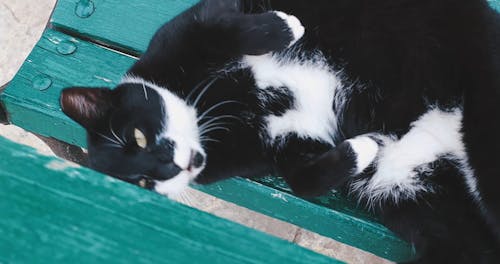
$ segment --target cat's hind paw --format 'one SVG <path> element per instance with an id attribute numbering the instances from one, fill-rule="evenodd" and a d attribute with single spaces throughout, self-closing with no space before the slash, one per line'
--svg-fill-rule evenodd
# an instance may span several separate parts
<path id="1" fill-rule="evenodd" d="M 296 43 L 303 36 L 305 32 L 305 29 L 298 18 L 292 15 L 289 15 L 283 12 L 279 11 L 274 11 L 275 14 L 283 20 L 284 20 L 288 27 L 288 31 L 290 34 L 291 40 L 288 46 L 289 47 Z"/>

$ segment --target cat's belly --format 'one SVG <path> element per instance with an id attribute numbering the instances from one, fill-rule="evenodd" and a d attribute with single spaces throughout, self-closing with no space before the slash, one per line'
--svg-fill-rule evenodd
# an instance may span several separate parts
<path id="1" fill-rule="evenodd" d="M 345 105 L 351 95 L 351 87 L 339 74 L 332 70 L 320 53 L 306 59 L 304 54 L 294 57 L 288 53 L 276 55 L 244 56 L 243 64 L 251 69 L 255 82 L 262 116 L 261 133 L 267 144 L 286 152 L 285 156 L 303 155 L 296 153 L 322 154 L 323 148 L 311 148 L 307 146 L 318 142 L 331 148 L 335 146 L 334 140 L 342 137 L 339 127 L 342 121 Z M 461 171 L 471 194 L 478 197 L 475 178 L 469 167 L 462 139 L 462 112 L 459 105 L 452 110 L 442 110 L 435 106 L 424 105 L 425 111 L 414 111 L 414 118 L 407 123 L 408 131 L 397 138 L 394 132 L 375 128 L 362 134 L 368 133 L 372 136 L 388 139 L 378 149 L 376 154 L 363 152 L 371 150 L 358 144 L 353 149 L 357 162 L 365 165 L 356 167 L 366 168 L 370 163 L 377 169 L 370 180 L 361 180 L 355 188 L 362 189 L 364 195 L 373 196 L 372 200 L 393 196 L 410 198 L 420 191 L 427 191 L 419 177 L 429 175 L 428 171 L 422 174 L 418 172 L 432 163 L 443 158 L 454 160 Z M 353 119 L 368 120 L 374 117 L 360 113 L 349 112 L 345 115 L 359 115 Z M 392 118 L 398 118 L 398 113 L 391 113 Z M 294 138 L 293 142 L 287 142 L 287 138 Z M 371 160 L 363 160 L 366 155 Z"/>
<path id="2" fill-rule="evenodd" d="M 258 91 L 258 98 L 263 114 L 263 125 L 266 139 L 272 142 L 289 134 L 294 134 L 300 138 L 307 138 L 333 145 L 333 139 L 338 127 L 338 116 L 333 109 L 336 98 L 336 93 L 343 88 L 341 80 L 320 55 L 316 55 L 311 59 L 294 58 L 286 54 L 275 55 L 268 54 L 261 56 L 245 56 L 243 63 L 250 68 L 254 77 Z"/>

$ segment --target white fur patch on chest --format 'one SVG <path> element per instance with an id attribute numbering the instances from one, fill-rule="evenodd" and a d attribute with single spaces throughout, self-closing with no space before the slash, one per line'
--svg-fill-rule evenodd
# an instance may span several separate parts
<path id="1" fill-rule="evenodd" d="M 397 201 L 404 199 L 415 199 L 418 193 L 430 191 L 421 181 L 418 169 L 441 158 L 445 156 L 457 161 L 463 174 L 470 193 L 479 201 L 475 177 L 468 165 L 464 144 L 462 140 L 462 113 L 459 108 L 452 111 L 444 111 L 434 108 L 422 115 L 419 119 L 412 123 L 410 131 L 398 140 L 390 140 L 385 142 L 385 146 L 379 152 L 376 163 L 376 172 L 369 180 L 363 179 L 354 183 L 352 188 L 373 203 L 385 199 L 391 199 Z"/>
<path id="2" fill-rule="evenodd" d="M 260 56 L 245 56 L 243 60 L 244 65 L 250 68 L 253 73 L 256 83 L 259 89 L 286 87 L 294 95 L 294 106 L 286 111 L 282 116 L 270 115 L 266 117 L 266 131 L 270 139 L 274 140 L 278 137 L 293 133 L 297 134 L 299 137 L 316 139 L 328 143 L 333 144 L 332 136 L 334 135 L 337 124 L 337 119 L 333 109 L 334 98 L 336 90 L 341 88 L 341 83 L 339 79 L 324 60 L 302 60 L 298 58 L 279 58 L 271 54 L 267 54 Z"/>

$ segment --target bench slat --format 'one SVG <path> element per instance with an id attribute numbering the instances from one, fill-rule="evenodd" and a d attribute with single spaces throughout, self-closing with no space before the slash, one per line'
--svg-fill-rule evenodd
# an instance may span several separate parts
<path id="1" fill-rule="evenodd" d="M 59 111 L 58 96 L 62 88 L 72 85 L 112 86 L 118 82 L 121 76 L 135 59 L 52 30 L 47 30 L 2 96 L 13 123 L 36 133 L 42 133 L 46 136 L 57 138 L 84 147 L 84 130 Z M 345 243 L 395 261 L 408 260 L 413 253 L 410 247 L 381 225 L 364 216 L 342 197 L 332 196 L 320 198 L 316 204 L 300 199 L 276 189 L 242 179 L 233 179 L 213 185 L 198 187 L 204 191 L 252 209 L 306 228 Z M 34 88 L 34 80 L 40 80 L 39 75 L 51 80 L 50 88 L 40 91 Z M 77 47 L 72 54 L 63 55 L 57 51 L 60 45 L 67 45 L 69 41 Z M 321 204 L 322 199 L 328 201 L 329 209 Z"/>
<path id="2" fill-rule="evenodd" d="M 76 124 L 61 113 L 57 100 L 61 88 L 74 85 L 111 86 L 118 82 L 123 72 L 133 63 L 134 59 L 99 47 L 52 30 L 48 29 L 3 96 L 13 122 L 22 127 L 40 134 L 57 138 L 81 146 L 85 144 L 84 131 Z M 315 201 L 326 201 L 326 206 L 334 210 L 299 199 L 281 191 L 241 179 L 234 179 L 211 186 L 199 188 L 207 192 L 250 208 L 307 228 L 346 243 L 396 261 L 408 259 L 411 255 L 411 249 L 386 229 L 367 218 L 344 199 L 332 196 L 320 198 Z M 146 3 L 140 0 L 129 0 L 126 4 L 118 0 L 59 0 L 51 20 L 53 26 L 80 38 L 87 39 L 131 53 L 138 54 L 145 50 L 151 36 L 157 28 L 180 12 L 194 4 L 198 0 L 151 0 Z M 500 11 L 500 0 L 488 0 L 493 7 Z M 76 45 L 76 51 L 72 53 L 71 44 Z M 42 90 L 49 84 L 48 89 Z"/>
<path id="3" fill-rule="evenodd" d="M 85 146 L 85 131 L 61 112 L 59 104 L 60 89 L 71 86 L 91 86 L 100 87 L 104 86 L 111 87 L 117 84 L 123 74 L 131 65 L 135 59 L 69 36 L 53 30 L 46 30 L 22 66 L 21 70 L 17 74 L 2 95 L 12 122 L 26 129 L 46 136 L 50 136 L 80 146 Z M 70 54 L 58 52 L 73 44 L 75 50 Z"/>
<path id="4" fill-rule="evenodd" d="M 100 174 L 85 168 L 74 167 L 67 162 L 59 159 L 40 155 L 33 149 L 16 144 L 5 139 L 0 138 L 0 207 L 1 214 L 0 223 L 0 263 L 66 263 L 76 260 L 81 263 L 131 263 L 224 263 L 340 263 L 340 262 L 285 241 L 237 224 L 171 201 L 161 196 Z"/>
<path id="5" fill-rule="evenodd" d="M 200 0 L 129 0 L 125 1 L 119 0 L 93 0 L 89 2 L 88 0 L 59 0 L 50 21 L 53 26 L 93 40 L 137 54 L 145 50 L 153 34 L 158 28 L 181 12 L 187 9 Z M 94 12 L 78 12 L 78 10 L 89 10 L 84 8 L 94 9 Z M 82 13 L 85 13 L 89 17 L 82 17 Z"/>
<path id="6" fill-rule="evenodd" d="M 59 0 L 50 21 L 53 26 L 77 35 L 84 39 L 88 38 L 106 45 L 134 54 L 139 54 L 145 51 L 151 37 L 158 28 L 179 13 L 190 7 L 200 0 L 127 0 L 126 2 L 119 0 L 91 0 L 91 5 L 94 9 L 93 13 L 88 11 L 89 17 L 82 17 L 80 12 L 75 11 L 89 5 L 89 0 Z M 490 5 L 500 12 L 500 0 L 487 0 Z"/>
<path id="7" fill-rule="evenodd" d="M 499 12 L 500 12 L 500 0 L 487 0 L 490 5 Z"/>

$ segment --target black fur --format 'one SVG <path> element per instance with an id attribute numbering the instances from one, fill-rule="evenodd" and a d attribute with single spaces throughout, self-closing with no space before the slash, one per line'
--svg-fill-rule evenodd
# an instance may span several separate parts
<path id="1" fill-rule="evenodd" d="M 189 102 L 192 92 L 197 96 L 204 90 L 196 107 L 201 114 L 222 101 L 232 101 L 209 112 L 210 117 L 235 116 L 223 120 L 229 132 L 221 130 L 209 132 L 209 138 L 220 142 L 205 142 L 206 168 L 195 180 L 201 183 L 207 183 L 236 175 L 247 177 L 276 173 L 284 177 L 296 193 L 303 195 L 317 195 L 334 188 L 349 190 L 353 181 L 373 176 L 369 168 L 356 177 L 356 156 L 346 139 L 374 132 L 399 138 L 409 131 L 412 123 L 432 106 L 444 109 L 459 107 L 463 110 L 463 132 L 466 152 L 481 194 L 481 206 L 472 198 L 458 164 L 446 157 L 436 160 L 431 174 L 422 175 L 420 180 L 430 191 L 419 193 L 414 199 L 384 200 L 371 207 L 389 227 L 414 245 L 420 255 L 415 263 L 497 263 L 500 259 L 500 196 L 498 191 L 500 170 L 496 155 L 500 150 L 500 126 L 496 121 L 500 116 L 500 47 L 500 18 L 484 0 L 401 0 L 373 1 L 343 0 L 317 0 L 313 3 L 301 0 L 250 0 L 246 1 L 204 0 L 162 27 L 152 40 L 147 51 L 128 73 L 164 87 Z M 299 17 L 307 32 L 300 42 L 301 50 L 308 51 L 321 50 L 329 65 L 342 73 L 353 87 L 341 115 L 338 134 L 332 136 L 333 144 L 315 139 L 304 138 L 292 133 L 270 142 L 263 131 L 266 115 L 282 115 L 296 104 L 292 92 L 285 87 L 272 87 L 269 91 L 275 96 L 263 104 L 254 79 L 249 69 L 235 66 L 243 55 L 258 55 L 285 49 L 291 41 L 292 33 L 285 23 L 268 10 L 279 10 Z M 115 120 L 118 133 L 123 132 L 130 143 L 134 141 L 127 127 L 142 127 L 151 140 L 157 125 L 160 103 L 149 103 L 153 109 L 136 108 L 144 105 L 140 87 L 122 83 L 108 100 L 111 106 L 101 104 L 103 100 L 90 100 L 92 106 L 98 106 L 94 116 L 81 119 L 82 111 L 72 111 L 71 100 L 80 90 L 65 90 L 62 97 L 63 111 L 87 128 L 89 135 L 89 153 L 93 168 L 133 181 L 138 174 L 162 180 L 173 173 L 162 171 L 165 166 L 175 166 L 168 157 L 166 164 L 151 156 L 153 152 L 126 147 L 122 150 L 103 149 L 97 132 L 110 136 L 106 125 Z M 215 79 L 208 90 L 196 88 L 210 79 Z"/>

